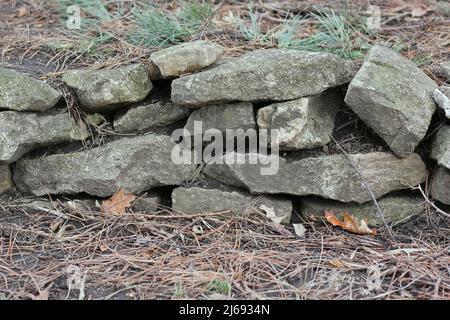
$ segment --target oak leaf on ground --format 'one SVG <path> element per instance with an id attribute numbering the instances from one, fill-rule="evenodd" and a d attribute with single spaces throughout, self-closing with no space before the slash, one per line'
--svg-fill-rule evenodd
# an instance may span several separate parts
<path id="1" fill-rule="evenodd" d="M 136 195 L 125 193 L 123 189 L 118 190 L 112 197 L 107 200 L 104 200 L 101 205 L 100 211 L 104 213 L 111 214 L 121 214 L 125 213 L 127 208 L 130 207 L 132 202 L 136 199 Z"/>
<path id="2" fill-rule="evenodd" d="M 337 218 L 335 214 L 331 211 L 325 210 L 325 217 L 329 223 L 333 225 L 333 226 L 337 226 L 345 230 L 356 234 L 365 235 L 376 235 L 377 233 L 376 229 L 372 229 L 367 226 L 367 221 L 363 219 L 359 222 L 352 215 L 347 212 L 343 212 L 343 221 Z"/>

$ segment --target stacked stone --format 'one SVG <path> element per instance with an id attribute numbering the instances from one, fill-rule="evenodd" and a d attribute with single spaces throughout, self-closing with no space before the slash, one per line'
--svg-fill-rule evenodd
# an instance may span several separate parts
<path id="1" fill-rule="evenodd" d="M 85 193 L 97 197 L 107 197 L 122 189 L 135 195 L 164 186 L 175 187 L 172 192 L 172 209 L 184 213 L 222 211 L 240 215 L 258 211 L 281 223 L 289 223 L 294 199 L 304 213 L 314 213 L 329 209 L 351 212 L 359 217 L 366 217 L 373 226 L 381 223 L 372 205 L 371 193 L 377 198 L 389 221 L 397 222 L 421 211 L 419 196 L 391 193 L 413 187 L 427 180 L 427 169 L 421 157 L 414 151 L 427 132 L 438 101 L 448 91 L 440 87 L 410 61 L 385 47 L 376 45 L 369 52 L 361 67 L 331 54 L 282 49 L 257 50 L 236 58 L 221 59 L 224 47 L 204 41 L 195 41 L 152 53 L 149 64 L 133 64 L 108 70 L 68 71 L 61 79 L 76 95 L 80 106 L 88 113 L 110 115 L 115 132 L 128 135 L 94 149 L 36 157 L 22 157 L 32 150 L 54 144 L 86 140 L 89 136 L 85 125 L 75 123 L 67 113 L 51 114 L 47 112 L 61 99 L 61 94 L 46 84 L 8 70 L 0 70 L 0 108 L 12 111 L 0 111 L 0 193 L 12 186 L 10 165 L 15 185 L 22 191 L 36 195 Z M 228 129 L 276 129 L 279 134 L 276 138 L 268 136 L 268 145 L 276 144 L 287 156 L 248 153 L 229 150 L 218 156 L 219 162 L 201 164 L 203 184 L 198 185 L 187 183 L 197 176 L 199 168 L 195 163 L 175 163 L 171 156 L 177 142 L 168 134 L 154 133 L 153 129 L 177 125 L 193 132 L 194 121 L 202 121 L 203 130 L 214 129 L 224 133 Z M 331 142 L 338 110 L 345 103 L 390 147 L 391 152 L 372 152 L 368 153 L 295 156 L 306 150 L 325 147 Z M 450 205 L 450 126 L 444 125 L 436 135 L 431 156 L 439 165 L 432 179 L 431 194 L 438 200 Z M 275 175 L 261 175 L 262 164 L 234 163 L 226 160 L 256 157 L 259 163 L 267 163 L 275 157 L 280 165 Z M 160 84 L 171 82 L 170 97 L 160 98 L 156 93 Z M 348 85 L 346 96 L 342 96 L 342 87 Z"/>

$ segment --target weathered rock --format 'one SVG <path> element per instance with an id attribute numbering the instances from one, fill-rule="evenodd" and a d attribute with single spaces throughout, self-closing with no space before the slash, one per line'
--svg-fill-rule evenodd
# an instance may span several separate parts
<path id="1" fill-rule="evenodd" d="M 202 105 L 240 101 L 261 101 L 268 100 L 281 101 L 295 99 L 320 93 L 329 88 L 341 85 L 349 82 L 357 71 L 354 62 L 344 60 L 332 54 L 283 49 L 269 49 L 255 51 L 238 58 L 230 59 L 214 67 L 204 71 L 176 79 L 172 83 L 172 102 L 189 105 Z"/>
<path id="2" fill-rule="evenodd" d="M 111 195 L 122 188 L 127 192 L 138 193 L 155 187 L 169 185 L 178 185 L 190 176 L 196 165 L 176 165 L 171 160 L 171 152 L 176 143 L 168 136 L 149 134 L 132 138 L 125 138 L 111 142 L 103 146 L 91 150 L 64 154 L 59 154 L 31 160 L 22 160 L 17 163 L 14 170 L 14 179 L 18 187 L 25 192 L 30 192 L 35 195 L 54 194 L 74 194 L 85 192 L 91 195 L 106 197 Z"/>
<path id="3" fill-rule="evenodd" d="M 450 119 L 450 87 L 442 87 L 439 89 L 435 89 L 433 93 L 433 98 L 435 102 L 439 107 L 445 111 L 445 113 L 446 117 Z M 444 92 L 447 92 L 448 91 L 448 94 L 447 96 Z M 447 91 L 447 89 L 444 88 L 448 88 L 448 89 Z"/>
<path id="4" fill-rule="evenodd" d="M 437 133 L 433 141 L 431 150 L 430 157 L 438 162 L 438 164 L 447 168 L 450 169 L 450 125 L 445 125 L 440 128 Z"/>
<path id="5" fill-rule="evenodd" d="M 114 121 L 114 129 L 119 132 L 144 131 L 152 127 L 159 127 L 168 125 L 187 117 L 193 111 L 188 108 L 184 107 L 168 102 L 158 102 L 150 104 L 144 104 L 133 107 L 125 111 L 121 111 L 116 114 Z"/>
<path id="6" fill-rule="evenodd" d="M 263 108 L 259 109 L 257 113 L 257 122 L 260 129 L 278 129 L 278 138 L 280 150 L 292 150 L 321 147 L 329 143 L 333 132 L 335 119 L 339 106 L 342 101 L 341 95 L 336 93 L 325 93 L 320 95 L 298 99 L 286 102 L 275 103 Z M 272 140 L 269 130 L 269 136 L 268 143 Z"/>
<path id="7" fill-rule="evenodd" d="M 134 64 L 108 70 L 75 70 L 69 71 L 62 75 L 62 79 L 70 88 L 74 89 L 82 107 L 89 112 L 106 112 L 114 110 L 132 103 L 142 101 L 153 88 L 146 69 L 143 64 Z"/>
<path id="8" fill-rule="evenodd" d="M 438 0 L 436 3 L 436 12 L 445 16 L 450 17 L 450 2 L 449 4 L 448 0 Z"/>
<path id="9" fill-rule="evenodd" d="M 0 164 L 0 193 L 2 193 L 12 188 L 13 184 L 12 180 L 11 171 L 8 165 L 2 164 Z"/>
<path id="10" fill-rule="evenodd" d="M 17 111 L 43 111 L 48 109 L 55 105 L 61 98 L 61 93 L 54 89 L 46 83 L 32 78 L 25 75 L 8 69 L 0 68 L 0 108 Z"/>
<path id="11" fill-rule="evenodd" d="M 145 194 L 144 195 L 138 196 L 136 200 L 132 202 L 131 207 L 133 211 L 138 212 L 154 212 L 160 210 L 160 206 L 162 201 L 161 196 L 155 193 L 151 192 Z"/>
<path id="12" fill-rule="evenodd" d="M 446 97 L 450 99 L 450 86 L 441 86 L 439 89 Z"/>
<path id="13" fill-rule="evenodd" d="M 220 58 L 224 51 L 224 47 L 207 41 L 202 41 L 200 40 L 177 45 L 152 53 L 151 58 L 154 64 L 157 65 L 163 78 L 172 78 L 204 68 L 214 63 Z"/>
<path id="14" fill-rule="evenodd" d="M 161 73 L 157 65 L 150 59 L 148 59 L 146 65 L 147 70 L 148 74 L 150 80 L 158 80 L 162 78 Z"/>
<path id="15" fill-rule="evenodd" d="M 430 195 L 435 199 L 443 203 L 450 205 L 450 170 L 442 166 L 438 166 L 433 173 L 433 175 L 430 184 Z"/>
<path id="16" fill-rule="evenodd" d="M 364 219 L 372 226 L 381 226 L 384 224 L 377 211 L 372 201 L 361 204 L 355 203 L 345 203 L 333 200 L 329 200 L 316 197 L 306 197 L 301 199 L 301 210 L 303 214 L 310 215 L 317 217 L 324 217 L 324 210 L 333 211 L 340 219 L 343 212 L 348 212 L 359 220 Z M 423 199 L 419 196 L 387 196 L 378 200 L 378 203 L 383 213 L 387 223 L 398 223 L 413 215 L 420 214 L 423 210 Z"/>
<path id="17" fill-rule="evenodd" d="M 242 215 L 256 213 L 263 213 L 273 220 L 278 223 L 289 223 L 292 212 L 292 204 L 291 200 L 284 199 L 267 196 L 262 196 L 258 197 L 242 192 L 228 190 L 210 189 L 195 187 L 186 188 L 180 187 L 174 189 L 172 193 L 172 208 L 177 211 L 187 214 L 217 212 L 231 210 L 233 214 Z"/>
<path id="18" fill-rule="evenodd" d="M 291 161 L 274 155 L 266 156 L 259 154 L 240 154 L 231 152 L 215 159 L 215 163 L 206 164 L 204 172 L 209 176 L 224 183 L 245 188 L 254 194 L 265 194 L 316 195 L 345 202 L 352 201 L 362 203 L 371 200 L 370 194 L 364 186 L 360 177 L 351 165 L 345 155 L 340 154 L 318 157 L 311 157 Z M 410 188 L 424 181 L 427 174 L 426 167 L 419 155 L 414 154 L 402 159 L 396 157 L 389 153 L 376 152 L 365 154 L 352 154 L 350 157 L 366 180 L 375 197 L 379 197 L 391 191 Z M 258 164 L 250 164 L 251 156 L 255 156 Z M 271 168 L 265 172 L 260 170 Z"/>
<path id="19" fill-rule="evenodd" d="M 437 85 L 412 62 L 396 53 L 390 49 L 376 44 L 369 52 L 363 65 L 349 85 L 345 101 L 360 118 L 385 140 L 396 155 L 404 157 L 411 154 L 426 134 L 430 121 L 436 107 L 432 97 Z"/>
<path id="20" fill-rule="evenodd" d="M 81 141 L 85 139 L 90 135 L 84 124 L 78 125 L 73 121 L 68 113 L 64 113 L 53 115 L 43 115 L 32 113 L 26 113 L 11 111 L 0 112 L 0 162 L 13 163 L 26 153 L 39 147 L 57 144 L 64 142 Z"/>
<path id="21" fill-rule="evenodd" d="M 441 63 L 435 70 L 438 75 L 450 81 L 450 61 L 442 63 Z M 450 8 L 450 5 L 449 6 Z"/>
<path id="22" fill-rule="evenodd" d="M 202 133 L 209 129 L 216 129 L 224 133 L 228 129 L 241 129 L 245 130 L 250 129 L 256 129 L 256 125 L 255 116 L 252 104 L 247 102 L 242 103 L 237 103 L 233 104 L 209 106 L 195 110 L 190 116 L 184 128 L 188 130 L 192 136 L 194 133 L 194 121 L 200 121 L 202 125 Z"/>

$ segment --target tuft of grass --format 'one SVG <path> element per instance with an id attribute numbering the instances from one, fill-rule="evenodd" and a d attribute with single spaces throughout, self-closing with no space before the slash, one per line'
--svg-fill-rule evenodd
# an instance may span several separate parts
<path id="1" fill-rule="evenodd" d="M 261 18 L 253 8 L 251 1 L 248 8 L 248 13 L 249 21 L 245 22 L 240 18 L 235 18 L 235 23 L 243 38 L 250 42 L 271 45 L 275 45 L 281 48 L 285 48 L 314 51 L 322 51 L 334 53 L 342 57 L 351 59 L 364 57 L 364 51 L 368 50 L 371 46 L 368 42 L 368 37 L 374 35 L 375 31 L 369 30 L 365 23 L 363 18 L 358 16 L 352 16 L 344 11 L 343 14 L 337 14 L 332 10 L 328 10 L 316 8 L 316 12 L 312 12 L 307 16 L 317 22 L 317 31 L 310 37 L 301 39 L 297 36 L 303 26 L 306 19 L 298 15 L 294 16 L 289 16 L 283 23 L 271 30 L 264 32 L 261 29 Z"/>
<path id="2" fill-rule="evenodd" d="M 129 10 L 129 5 L 125 6 L 121 1 L 110 5 L 109 8 L 102 0 L 57 0 L 57 7 L 61 17 L 61 26 L 60 31 L 67 36 L 69 36 L 77 42 L 72 44 L 72 50 L 75 52 L 92 55 L 98 54 L 98 49 L 102 44 L 110 43 L 118 38 L 113 26 L 118 24 Z M 73 5 L 79 6 L 81 12 L 80 26 L 80 30 L 74 29 L 70 30 L 66 28 L 66 22 L 69 16 L 66 11 L 68 7 Z M 53 43 L 50 47 L 66 46 L 69 44 L 63 44 Z"/>
<path id="3" fill-rule="evenodd" d="M 186 292 L 183 287 L 181 282 L 177 282 L 175 285 L 175 289 L 173 294 L 173 298 L 176 299 L 182 299 L 187 297 L 188 296 Z"/>
<path id="4" fill-rule="evenodd" d="M 299 30 L 302 26 L 305 20 L 305 19 L 297 15 L 289 18 L 284 21 L 279 27 L 275 29 L 273 33 L 273 37 L 276 41 L 279 48 L 292 48 L 293 44 L 296 42 L 297 34 Z"/>
<path id="5" fill-rule="evenodd" d="M 177 18 L 173 16 L 169 16 L 157 9 L 152 4 L 148 4 L 140 10 L 136 10 L 131 18 L 134 22 L 136 26 L 134 30 L 129 34 L 128 41 L 136 45 L 142 45 L 150 47 L 161 47 L 170 44 L 178 43 L 191 34 L 185 27 L 183 27 Z"/>
<path id="6" fill-rule="evenodd" d="M 354 24 L 350 23 L 348 18 L 343 15 L 338 15 L 332 10 L 317 9 L 317 13 L 310 13 L 310 16 L 317 21 L 318 31 L 309 38 L 293 41 L 291 45 L 292 48 L 314 51 L 322 51 L 334 53 L 342 57 L 352 59 L 359 58 L 363 58 L 365 50 L 370 49 L 370 44 L 361 35 L 367 35 L 367 28 L 363 26 L 362 20 Z"/>
<path id="7" fill-rule="evenodd" d="M 81 42 L 85 43 L 85 47 L 95 51 L 100 45 L 119 39 L 133 45 L 140 45 L 152 48 L 157 48 L 186 41 L 201 30 L 212 15 L 212 5 L 207 2 L 195 2 L 182 1 L 178 12 L 174 13 L 163 10 L 150 2 L 127 3 L 123 2 L 112 2 L 108 4 L 101 0 L 57 0 L 61 18 L 62 30 Z M 72 5 L 78 5 L 82 11 L 81 30 L 68 30 L 64 27 L 68 17 L 66 9 Z"/>
<path id="8" fill-rule="evenodd" d="M 165 13 L 151 4 L 147 4 L 135 9 L 130 20 L 135 24 L 135 28 L 130 34 L 128 38 L 129 42 L 135 45 L 142 45 L 148 47 L 163 47 L 167 45 L 179 43 L 184 41 L 188 38 L 198 33 L 212 15 L 211 5 L 207 3 L 197 3 L 181 2 L 181 7 L 179 12 L 174 14 Z"/>
<path id="9" fill-rule="evenodd" d="M 231 291 L 231 284 L 228 280 L 224 279 L 224 280 L 217 279 L 213 279 L 208 285 L 206 290 L 210 293 L 216 293 L 224 295 L 228 295 Z"/>
<path id="10" fill-rule="evenodd" d="M 190 3 L 186 1 L 181 1 L 181 10 L 178 15 L 179 20 L 181 24 L 193 30 L 197 31 L 204 26 L 207 21 L 212 17 L 213 13 L 211 3 L 207 2 L 194 3 Z"/>
<path id="11" fill-rule="evenodd" d="M 419 53 L 413 57 L 412 60 L 418 67 L 422 67 L 428 65 L 430 65 L 432 61 L 432 54 L 430 53 Z"/>
<path id="12" fill-rule="evenodd" d="M 261 17 L 258 17 L 257 12 L 253 10 L 253 2 L 251 1 L 248 6 L 248 12 L 247 14 L 249 18 L 249 23 L 245 22 L 242 18 L 238 17 L 234 18 L 234 22 L 239 30 L 239 31 L 245 40 L 255 43 L 266 43 L 271 37 L 267 34 L 262 32 L 261 27 Z"/>

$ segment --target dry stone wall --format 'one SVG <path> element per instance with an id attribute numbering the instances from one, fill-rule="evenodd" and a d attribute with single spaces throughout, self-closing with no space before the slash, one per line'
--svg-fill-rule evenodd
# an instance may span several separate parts
<path id="1" fill-rule="evenodd" d="M 99 199 L 111 196 L 120 189 L 136 194 L 144 194 L 133 205 L 133 211 L 154 211 L 164 197 L 159 188 L 171 194 L 172 210 L 183 213 L 200 213 L 222 211 L 232 214 L 261 213 L 279 223 L 289 223 L 294 206 L 306 214 L 320 214 L 323 210 L 350 211 L 374 225 L 382 224 L 371 203 L 371 193 L 377 198 L 389 221 L 397 222 L 422 211 L 420 198 L 410 189 L 426 181 L 429 170 L 437 163 L 431 182 L 430 195 L 444 204 L 450 204 L 450 125 L 443 125 L 434 136 L 430 154 L 415 151 L 429 130 L 432 117 L 436 112 L 450 114 L 450 87 L 440 87 L 409 60 L 385 47 L 377 45 L 370 50 L 362 66 L 331 54 L 282 49 L 257 50 L 236 58 L 222 58 L 225 48 L 205 41 L 195 41 L 154 52 L 148 64 L 136 63 L 106 70 L 71 70 L 62 75 L 61 80 L 76 97 L 79 106 L 87 115 L 82 122 L 55 105 L 63 104 L 61 92 L 46 83 L 7 69 L 0 69 L 0 194 L 16 189 L 35 196 L 59 195 Z M 346 105 L 388 146 L 384 151 L 354 152 L 334 154 L 325 152 L 332 141 L 338 111 Z M 214 137 L 217 143 L 230 130 L 241 130 L 236 139 L 244 137 L 246 150 L 225 147 L 214 149 L 209 160 L 194 152 L 187 162 L 174 160 L 174 150 L 182 146 L 201 154 L 205 151 L 205 137 Z M 247 147 L 251 140 L 245 130 L 252 130 L 269 153 Z M 95 127 L 106 122 L 112 131 L 98 139 Z M 192 134 L 179 140 L 170 134 L 181 129 Z M 275 173 L 262 174 L 266 165 L 275 164 Z M 203 131 L 196 132 L 196 123 L 201 123 Z M 187 148 L 185 143 L 192 138 L 195 143 Z M 77 148 L 64 148 L 66 144 L 76 144 Z M 269 132 L 262 142 L 261 132 Z"/>

